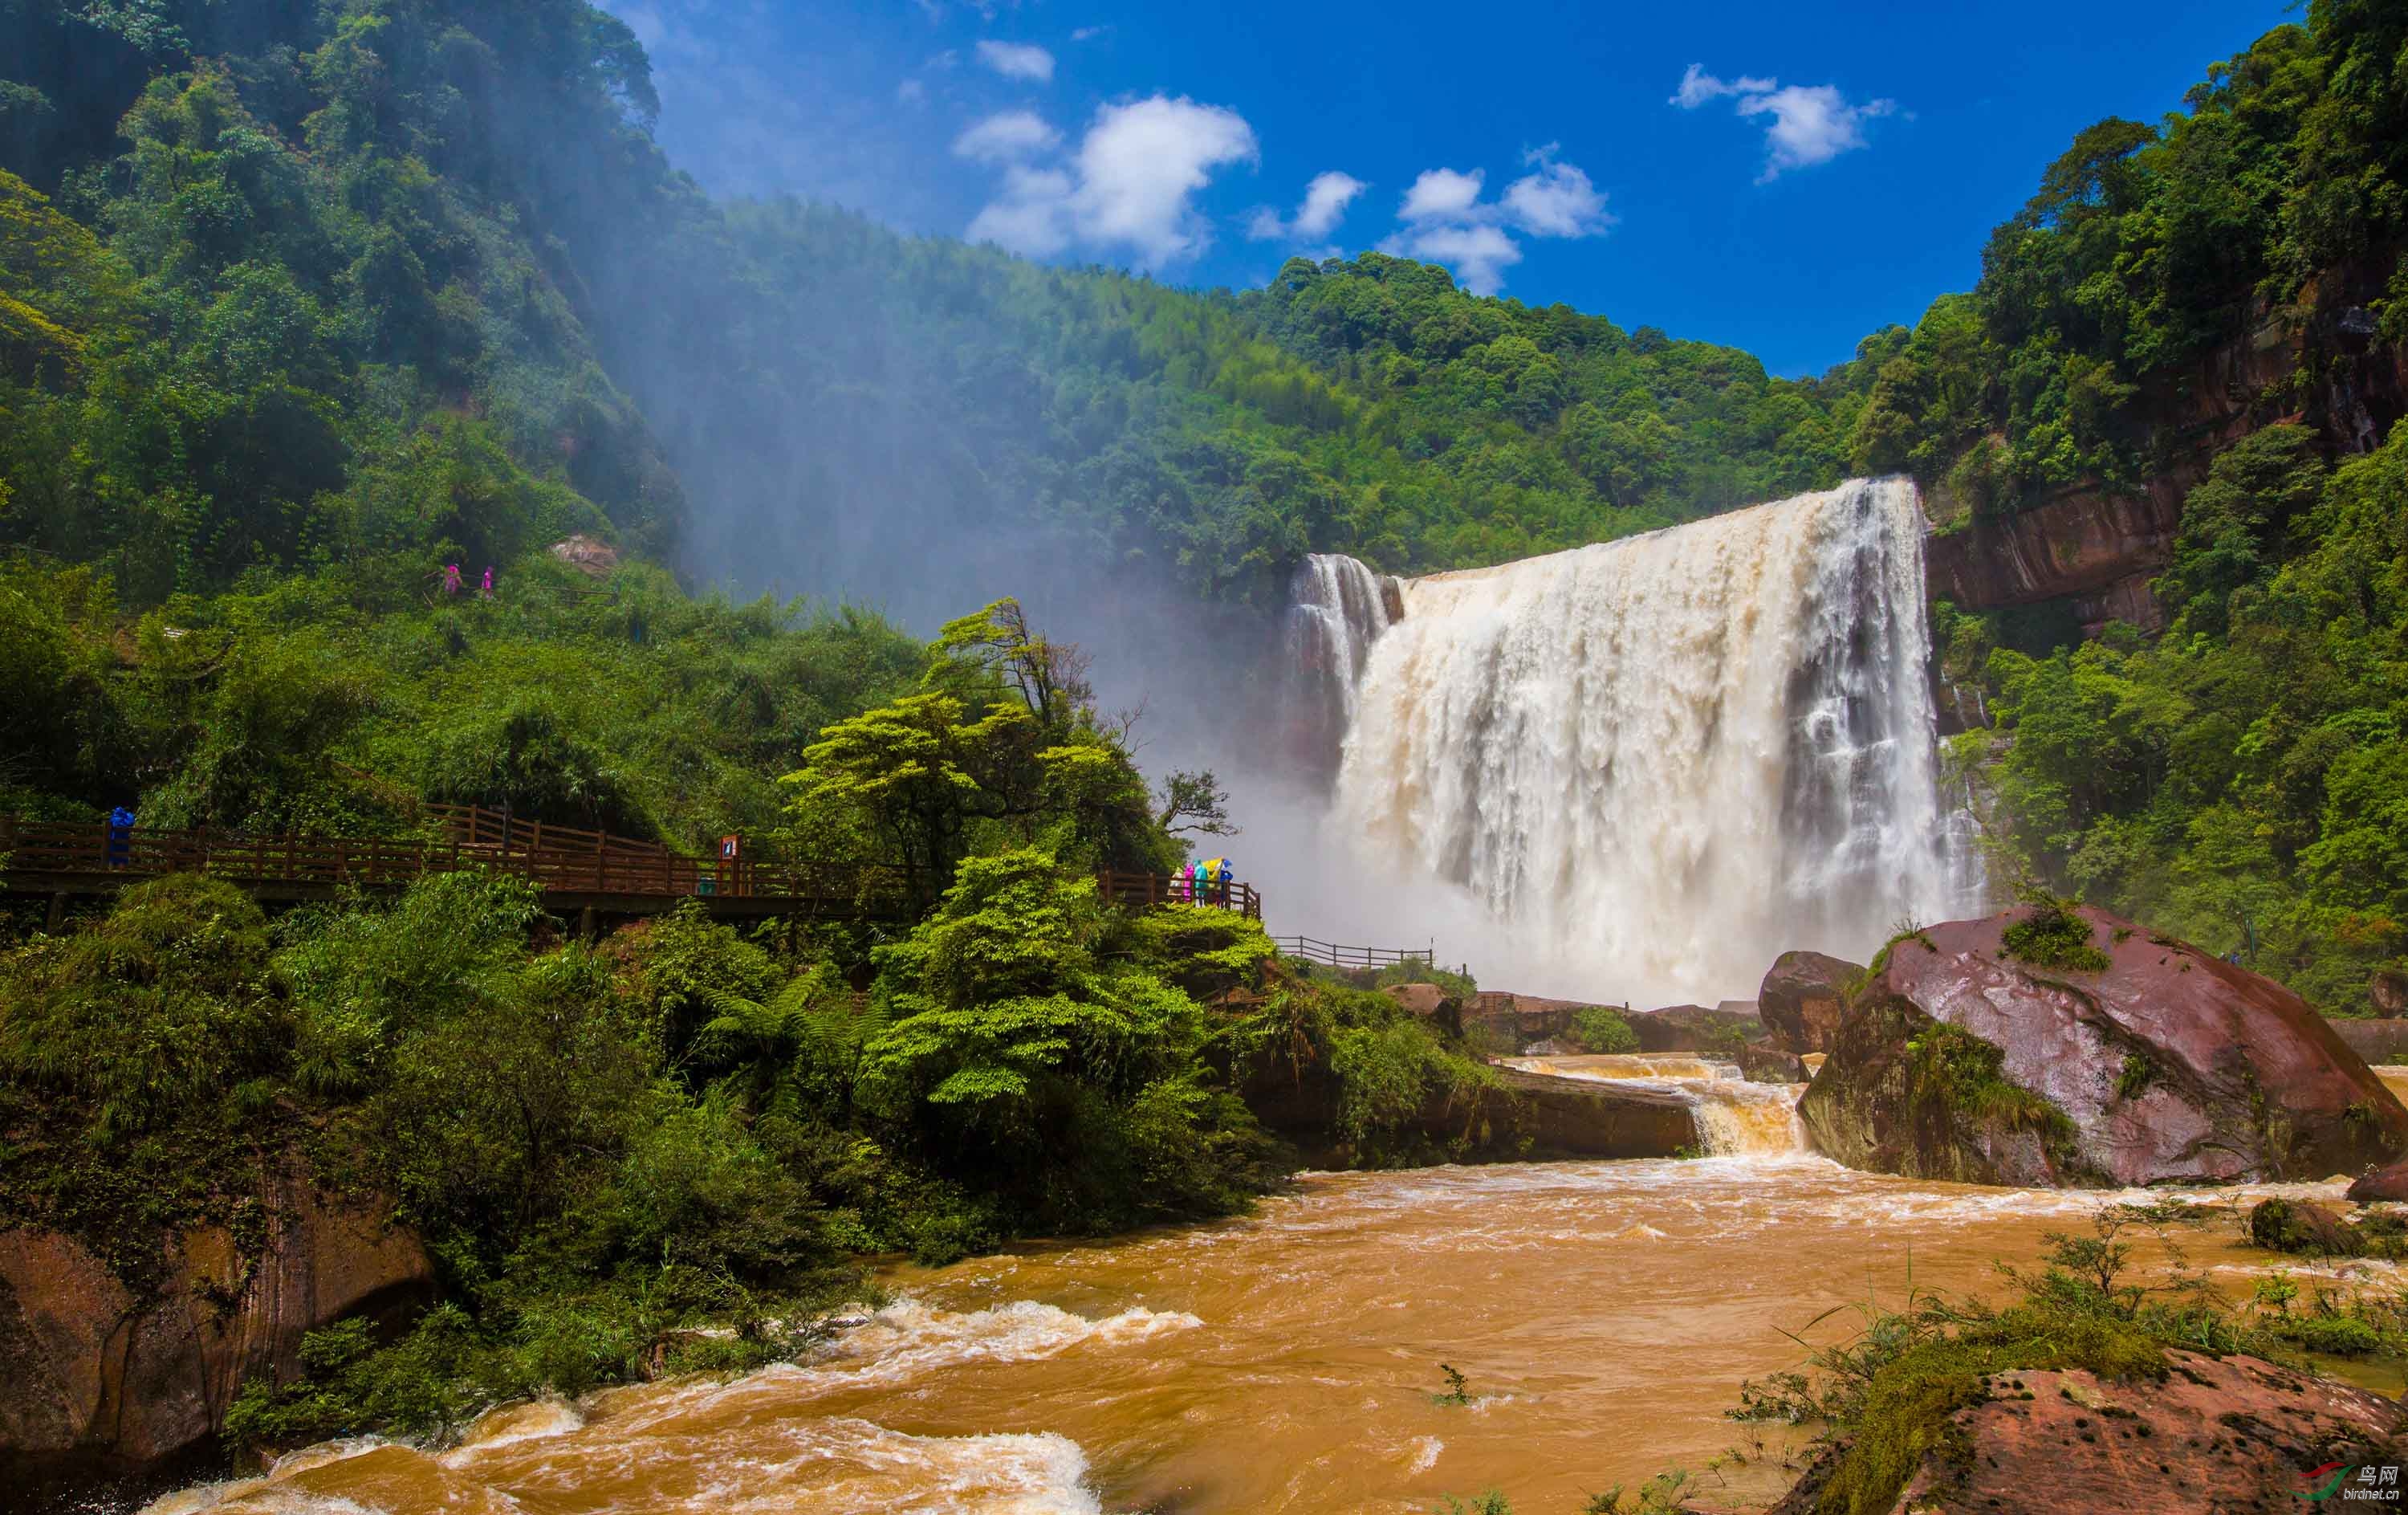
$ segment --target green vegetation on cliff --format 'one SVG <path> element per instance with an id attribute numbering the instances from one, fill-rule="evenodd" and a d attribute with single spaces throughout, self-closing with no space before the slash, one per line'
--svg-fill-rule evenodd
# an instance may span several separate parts
<path id="1" fill-rule="evenodd" d="M 1959 738 L 1957 756 L 2014 871 L 2250 962 L 2330 1011 L 2364 1013 L 2370 974 L 2408 960 L 2408 431 L 2382 435 L 2373 417 L 2398 408 L 2401 344 L 2408 339 L 2408 75 L 2397 7 L 2315 0 L 2303 24 L 2280 27 L 2212 73 L 2159 127 L 2110 120 L 2082 134 L 2024 211 L 1995 234 L 1974 291 L 1937 302 L 1918 325 L 1870 339 L 1859 361 L 1878 369 L 1850 446 L 1856 468 L 1916 472 L 1942 513 L 2001 519 L 2064 485 L 2133 491 L 2151 479 L 2195 479 L 2157 597 L 2169 623 L 2158 636 L 2113 623 L 2091 641 L 2044 629 L 2045 609 L 1973 616 L 1942 605 L 1934 629 L 1945 675 L 1984 694 L 1997 729 Z M 2298 345 L 2299 361 L 2255 396 L 2227 372 L 2261 335 Z"/>
<path id="2" fill-rule="evenodd" d="M 766 925 L 743 934 L 688 906 L 592 943 L 564 940 L 525 883 L 468 873 L 433 875 L 393 898 L 354 898 L 269 916 L 225 882 L 180 875 L 140 885 L 63 936 L 36 931 L 0 956 L 0 1222 L 64 1232 L 147 1298 L 179 1233 L 223 1225 L 252 1265 L 277 1229 L 271 1175 L 301 1173 L 324 1189 L 384 1205 L 434 1255 L 441 1301 L 394 1342 L 346 1326 L 312 1339 L 302 1380 L 251 1385 L 228 1425 L 236 1439 L 276 1445 L 381 1427 L 439 1433 L 491 1401 L 675 1369 L 742 1367 L 799 1349 L 817 1313 L 860 1287 L 860 1254 L 901 1251 L 941 1262 L 1026 1234 L 1083 1234 L 1241 1210 L 1294 1164 L 1242 1097 L 1258 1079 L 1314 1075 L 1329 1093 L 1297 1120 L 1370 1162 L 1483 1073 L 1387 998 L 1285 974 L 1257 922 L 1203 906 L 1128 913 L 1098 900 L 1096 871 L 1156 865 L 1178 847 L 1120 742 L 1077 687 L 1075 651 L 1030 635 L 1006 606 L 957 622 L 929 649 L 916 687 L 824 729 L 785 786 L 787 843 L 807 857 L 843 857 L 860 839 L 924 828 L 927 909 L 897 927 Z"/>

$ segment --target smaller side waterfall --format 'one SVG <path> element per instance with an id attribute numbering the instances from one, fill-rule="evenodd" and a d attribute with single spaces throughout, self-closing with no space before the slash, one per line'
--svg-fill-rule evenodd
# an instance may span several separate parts
<path id="1" fill-rule="evenodd" d="M 1796 1106 L 1806 1086 L 1748 1082 L 1738 1066 L 1695 1054 L 1605 1054 L 1504 1059 L 1503 1064 L 1526 1072 L 1570 1078 L 1638 1083 L 1676 1092 L 1689 1104 L 1706 1155 L 1721 1157 L 1776 1157 L 1804 1153 L 1809 1147 Z"/>
<path id="2" fill-rule="evenodd" d="M 1343 554 L 1311 554 L 1299 566 L 1292 582 L 1285 634 L 1288 659 L 1283 707 L 1295 756 L 1321 772 L 1335 773 L 1342 743 L 1358 712 L 1359 685 L 1376 639 L 1404 615 L 1404 583 Z"/>

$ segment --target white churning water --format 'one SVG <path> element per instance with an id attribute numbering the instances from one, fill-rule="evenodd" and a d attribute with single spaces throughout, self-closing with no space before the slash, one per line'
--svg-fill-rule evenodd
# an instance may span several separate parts
<path id="1" fill-rule="evenodd" d="M 1903 918 L 1933 919 L 1979 908 L 1980 882 L 1965 826 L 1942 798 L 1928 677 L 1921 512 L 1911 483 L 1869 480 L 1658 532 L 1488 569 L 1434 575 L 1403 585 L 1403 615 L 1369 644 L 1338 781 L 1338 816 L 1383 868 L 1462 884 L 1557 974 L 1643 999 L 1751 994 L 1772 958 L 1792 946 L 1866 954 Z"/>

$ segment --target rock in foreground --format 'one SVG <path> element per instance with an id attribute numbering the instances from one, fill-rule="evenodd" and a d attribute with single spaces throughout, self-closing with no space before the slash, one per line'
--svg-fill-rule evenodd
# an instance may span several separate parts
<path id="1" fill-rule="evenodd" d="M 2308 1004 L 2275 982 L 2088 907 L 2058 913 L 2027 906 L 1985 919 L 1938 925 L 1893 943 L 1851 1004 L 1831 1053 L 1801 1104 L 1800 1115 L 1823 1152 L 1851 1166 L 1909 1175 L 2018 1185 L 2220 1182 L 2358 1173 L 2394 1159 L 2408 1143 L 2408 1111 Z"/>
<path id="2" fill-rule="evenodd" d="M 1950 1431 L 1921 1457 L 1890 1509 L 1942 1515 L 2051 1515 L 2078 1510 L 2144 1509 L 2180 1515 L 2315 1508 L 2301 1501 L 2338 1473 L 2351 1479 L 2358 1466 L 2403 1461 L 2403 1409 L 2396 1401 L 2316 1375 L 2293 1372 L 2244 1355 L 2219 1359 L 2170 1349 L 2161 1381 L 2106 1382 L 2087 1371 L 2008 1371 L 1989 1376 L 1984 1401 L 1953 1413 Z M 1815 1509 L 1843 1449 L 1828 1450 L 1770 1515 L 1804 1515 Z M 2340 1466 L 2310 1482 L 2302 1475 L 2329 1463 Z"/>
<path id="3" fill-rule="evenodd" d="M 225 1227 L 203 1226 L 165 1240 L 164 1284 L 138 1294 L 78 1241 L 55 1232 L 26 1226 L 0 1234 L 0 1463 L 20 1493 L 82 1480 L 145 1478 L 209 1459 L 233 1400 L 248 1378 L 296 1376 L 301 1336 L 346 1316 L 399 1309 L 432 1296 L 434 1276 L 428 1255 L 413 1235 L 385 1227 L 371 1208 L 324 1203 L 304 1180 L 271 1184 L 264 1248 L 251 1256 Z"/>

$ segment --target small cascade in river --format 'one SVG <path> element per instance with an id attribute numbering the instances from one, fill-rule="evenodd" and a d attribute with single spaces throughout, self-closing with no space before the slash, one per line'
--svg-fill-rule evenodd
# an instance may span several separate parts
<path id="1" fill-rule="evenodd" d="M 1970 839 L 1941 783 L 1926 615 L 1921 510 L 1908 480 L 1868 480 L 1637 537 L 1483 570 L 1435 574 L 1405 584 L 1401 614 L 1369 643 L 1358 691 L 1340 707 L 1349 720 L 1337 788 L 1338 817 L 1381 869 L 1463 885 L 1555 976 L 1638 1000 L 1749 995 L 1779 952 L 1802 945 L 1863 958 L 1906 920 L 1928 921 L 1977 912 L 1982 885 Z"/>
<path id="2" fill-rule="evenodd" d="M 1570 1078 L 1639 1083 L 1677 1092 L 1689 1103 L 1707 1156 L 1760 1156 L 1802 1154 L 1809 1148 L 1796 1105 L 1806 1086 L 1768 1084 L 1747 1081 L 1739 1066 L 1696 1054 L 1605 1054 L 1504 1059 L 1503 1064 L 1526 1072 Z"/>

